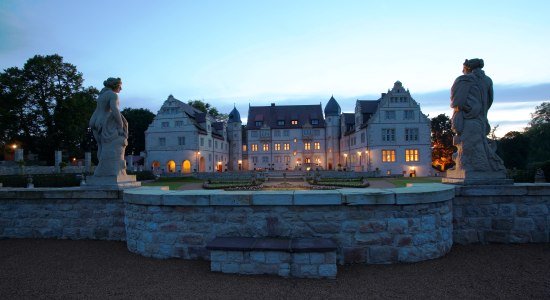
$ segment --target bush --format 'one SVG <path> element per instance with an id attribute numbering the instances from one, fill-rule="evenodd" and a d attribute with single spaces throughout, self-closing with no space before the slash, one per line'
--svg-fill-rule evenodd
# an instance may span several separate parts
<path id="1" fill-rule="evenodd" d="M 33 183 L 35 187 L 63 187 L 80 186 L 80 174 L 48 174 L 46 175 L 32 175 Z M 27 185 L 28 175 L 9 175 L 5 176 L 0 176 L 0 182 L 2 182 L 4 187 L 26 187 Z"/>
<path id="2" fill-rule="evenodd" d="M 150 171 L 135 171 L 137 172 L 131 171 L 127 171 L 127 174 L 130 175 L 136 175 L 136 180 L 138 181 L 151 180 L 155 180 L 156 178 L 154 174 Z"/>

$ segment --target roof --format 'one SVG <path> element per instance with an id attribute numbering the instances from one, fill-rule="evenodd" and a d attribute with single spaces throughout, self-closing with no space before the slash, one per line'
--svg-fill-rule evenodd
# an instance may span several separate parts
<path id="1" fill-rule="evenodd" d="M 250 106 L 248 111 L 247 130 L 254 129 L 260 129 L 264 124 L 272 128 L 301 128 L 303 125 L 310 124 L 312 128 L 324 128 L 325 124 L 322 109 L 320 104 L 314 105 L 291 105 L 277 106 L 273 104 L 270 106 Z M 295 125 L 290 124 L 292 120 L 297 120 L 299 124 Z M 318 124 L 311 124 L 311 120 L 317 120 Z M 280 123 L 277 121 L 285 121 Z M 257 126 L 257 122 L 261 122 Z"/>
<path id="2" fill-rule="evenodd" d="M 238 111 L 235 106 L 228 116 L 228 123 L 241 122 L 242 122 L 241 119 L 239 111 Z"/>
<path id="3" fill-rule="evenodd" d="M 340 115 L 341 111 L 341 109 L 338 103 L 334 98 L 332 95 L 324 109 L 325 116 L 336 116 Z"/>
<path id="4" fill-rule="evenodd" d="M 342 113 L 343 118 L 345 125 L 345 130 L 344 135 L 347 135 L 354 131 L 355 125 L 355 114 L 353 113 Z"/>

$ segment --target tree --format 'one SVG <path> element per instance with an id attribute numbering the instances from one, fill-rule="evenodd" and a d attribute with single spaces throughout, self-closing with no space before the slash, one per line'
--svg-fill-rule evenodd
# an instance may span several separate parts
<path id="1" fill-rule="evenodd" d="M 450 118 L 444 114 L 441 114 L 431 119 L 431 129 L 432 151 L 432 166 L 440 171 L 444 171 L 455 165 L 452 156 L 456 149 L 453 145 L 453 135 Z"/>
<path id="2" fill-rule="evenodd" d="M 530 121 L 530 125 L 533 126 L 550 123 L 550 102 L 543 102 L 541 105 L 536 107 L 536 112 L 531 114 L 532 120 Z"/>
<path id="3" fill-rule="evenodd" d="M 529 147 L 525 147 L 530 144 L 529 137 L 523 133 L 516 131 L 511 131 L 504 135 L 498 142 L 498 149 L 497 153 L 503 160 L 506 168 L 511 169 L 525 169 L 527 165 L 529 153 Z"/>
<path id="4" fill-rule="evenodd" d="M 138 155 L 140 152 L 145 150 L 145 132 L 150 124 L 151 124 L 155 116 L 156 115 L 149 110 L 140 108 L 138 109 L 129 108 L 125 108 L 121 112 L 128 122 L 128 129 L 129 133 L 128 140 L 128 145 L 126 148 L 126 155 Z"/>
<path id="5" fill-rule="evenodd" d="M 63 149 L 74 151 L 73 144 L 78 134 L 85 135 L 85 131 L 78 133 L 73 130 L 81 130 L 88 123 L 89 117 L 87 108 L 97 93 L 93 88 L 86 89 L 82 88 L 83 78 L 74 65 L 64 62 L 62 57 L 56 54 L 44 56 L 37 55 L 27 61 L 21 69 L 14 67 L 6 70 L 0 74 L 0 100 L 3 108 L 0 112 L 0 117 L 2 121 L 3 141 L 20 139 L 23 147 L 38 154 L 41 159 L 53 162 L 53 150 Z M 72 156 L 77 153 L 68 153 Z M 72 150 L 66 148 L 70 145 Z"/>
<path id="6" fill-rule="evenodd" d="M 227 121 L 228 117 L 228 114 L 219 113 L 218 109 L 205 102 L 201 100 L 189 100 L 188 103 L 191 106 L 203 112 L 205 112 L 209 114 L 215 118 L 217 122 L 223 122 Z"/>

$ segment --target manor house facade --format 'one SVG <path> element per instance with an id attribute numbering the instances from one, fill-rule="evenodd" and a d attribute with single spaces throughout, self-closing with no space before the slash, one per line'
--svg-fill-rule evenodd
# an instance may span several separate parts
<path id="1" fill-rule="evenodd" d="M 321 105 L 289 105 L 279 106 L 273 103 L 269 106 L 249 106 L 247 122 L 244 126 L 238 111 L 235 107 L 229 115 L 227 122 L 218 122 L 212 117 L 169 95 L 146 132 L 146 165 L 156 172 L 215 172 L 249 170 L 289 170 L 315 168 L 335 170 L 375 171 L 381 175 L 427 176 L 431 174 L 430 120 L 422 113 L 419 105 L 403 87 L 400 81 L 396 81 L 393 88 L 376 100 L 357 100 L 354 113 L 342 113 L 337 101 L 332 96 L 323 110 Z"/>

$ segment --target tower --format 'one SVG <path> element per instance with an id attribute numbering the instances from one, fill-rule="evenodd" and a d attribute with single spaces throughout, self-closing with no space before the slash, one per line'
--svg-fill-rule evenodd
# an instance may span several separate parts
<path id="1" fill-rule="evenodd" d="M 336 167 L 339 163 L 340 147 L 339 138 L 340 140 L 340 117 L 341 109 L 337 101 L 336 101 L 332 95 L 324 109 L 326 128 L 326 145 L 327 169 L 330 170 L 336 169 Z"/>
<path id="2" fill-rule="evenodd" d="M 235 106 L 234 109 L 230 113 L 228 117 L 227 132 L 227 136 L 229 144 L 229 162 L 228 167 L 229 171 L 235 171 L 242 170 L 242 131 L 241 127 L 242 123 L 241 119 L 240 114 Z"/>

